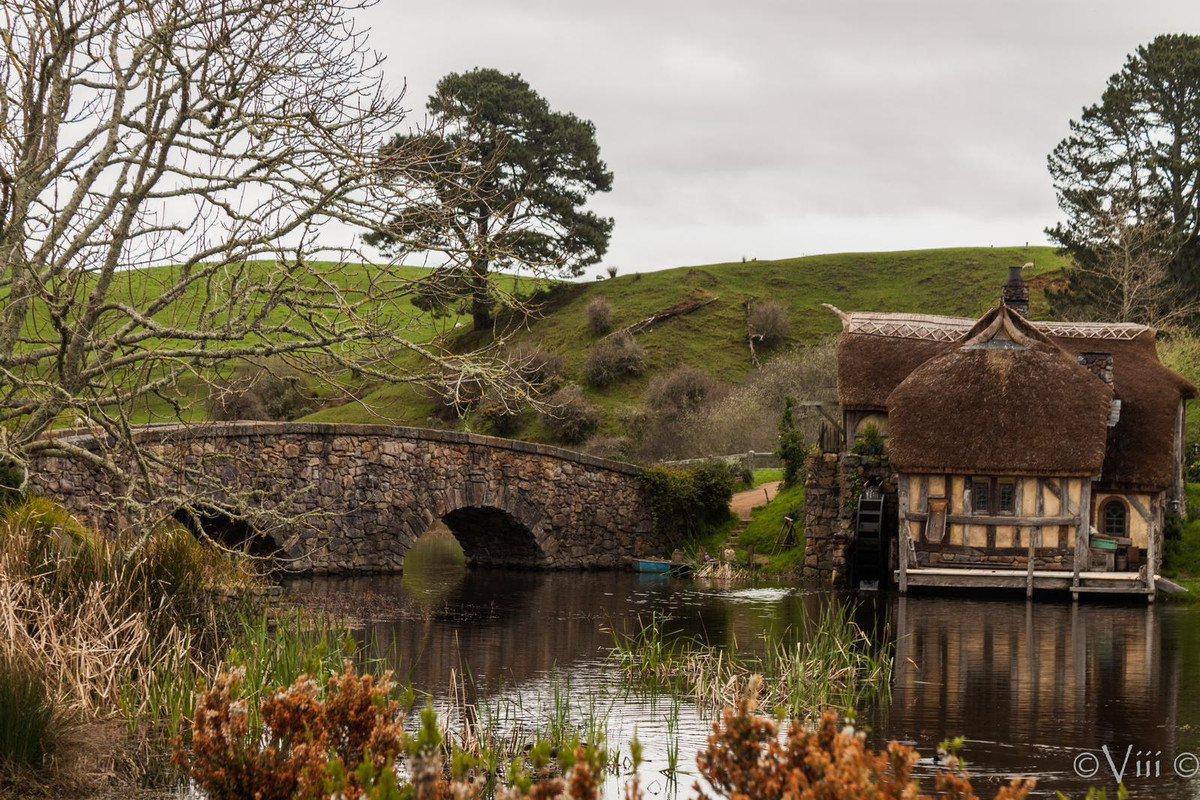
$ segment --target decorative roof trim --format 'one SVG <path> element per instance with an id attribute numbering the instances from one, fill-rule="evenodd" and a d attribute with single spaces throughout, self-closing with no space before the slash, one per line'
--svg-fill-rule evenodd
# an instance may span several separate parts
<path id="1" fill-rule="evenodd" d="M 974 319 L 946 316 L 875 312 L 844 312 L 829 304 L 822 304 L 837 315 L 843 324 L 843 332 L 954 343 L 960 341 L 976 323 Z M 1062 338 L 1083 339 L 1131 340 L 1152 329 L 1145 325 L 1128 323 L 1030 321 L 1031 326 L 1045 335 Z"/>

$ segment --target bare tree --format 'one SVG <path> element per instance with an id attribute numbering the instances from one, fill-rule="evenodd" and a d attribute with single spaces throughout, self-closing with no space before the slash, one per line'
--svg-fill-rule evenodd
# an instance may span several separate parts
<path id="1" fill-rule="evenodd" d="M 1142 323 L 1160 329 L 1182 325 L 1200 313 L 1200 303 L 1180 285 L 1171 268 L 1178 254 L 1179 237 L 1171 235 L 1167 219 L 1117 208 L 1093 212 L 1094 257 L 1085 264 L 1076 264 L 1071 270 L 1087 275 L 1099 291 L 1089 292 L 1088 314 L 1097 319 Z"/>
<path id="2" fill-rule="evenodd" d="M 126 500 L 136 506 L 153 492 L 151 473 L 165 466 L 137 447 L 130 423 L 135 406 L 155 397 L 178 404 L 180 380 L 215 382 L 223 364 L 269 357 L 314 374 L 347 367 L 374 381 L 437 381 L 448 372 L 527 395 L 498 353 L 460 357 L 411 335 L 418 321 L 404 298 L 415 291 L 411 275 L 393 264 L 359 265 L 368 260 L 353 247 L 327 247 L 330 228 L 370 229 L 399 212 L 424 215 L 422 230 L 436 229 L 464 199 L 432 194 L 419 178 L 431 159 L 453 158 L 453 153 L 429 151 L 431 137 L 415 136 L 404 146 L 381 147 L 405 117 L 399 98 L 386 92 L 379 59 L 352 21 L 358 0 L 1 0 L 0 112 L 0 458 L 19 463 L 46 449 L 88 460 L 131 489 Z M 65 424 L 83 425 L 100 434 L 101 450 L 82 449 L 57 432 Z M 397 261 L 417 251 L 430 258 L 430 238 L 393 248 Z M 475 193 L 484 174 L 463 172 L 462 194 Z M 446 264 L 462 258 L 446 251 Z"/>

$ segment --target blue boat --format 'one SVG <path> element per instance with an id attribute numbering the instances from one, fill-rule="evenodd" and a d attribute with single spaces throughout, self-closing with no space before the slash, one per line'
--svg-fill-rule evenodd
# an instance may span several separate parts
<path id="1" fill-rule="evenodd" d="M 672 567 L 671 562 L 663 559 L 645 558 L 632 558 L 632 564 L 634 572 L 651 573 L 666 573 L 670 571 Z"/>

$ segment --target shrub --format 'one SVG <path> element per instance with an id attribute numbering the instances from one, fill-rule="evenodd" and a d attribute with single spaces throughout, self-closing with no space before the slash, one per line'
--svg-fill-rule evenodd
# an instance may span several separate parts
<path id="1" fill-rule="evenodd" d="M 469 414 L 485 397 L 487 388 L 483 380 L 471 373 L 452 369 L 440 369 L 428 379 L 424 386 L 427 397 L 434 403 L 433 417 L 445 421 L 454 421 Z"/>
<path id="2" fill-rule="evenodd" d="M 651 383 L 648 393 L 648 402 L 651 407 L 671 417 L 682 415 L 698 408 L 716 391 L 717 382 L 706 373 L 693 367 L 681 366 L 664 376 L 658 376 Z"/>
<path id="3" fill-rule="evenodd" d="M 796 427 L 793 414 L 794 400 L 791 396 L 785 398 L 784 407 L 779 424 L 779 436 L 776 455 L 784 462 L 783 483 L 786 488 L 803 481 L 805 460 L 807 455 L 807 449 L 802 432 Z"/>
<path id="4" fill-rule="evenodd" d="M 609 265 L 606 269 L 607 274 L 610 279 L 615 278 L 618 274 L 618 267 L 614 265 Z"/>
<path id="5" fill-rule="evenodd" d="M 578 386 L 571 385 L 560 390 L 548 399 L 549 408 L 541 416 L 541 421 L 554 440 L 566 444 L 577 444 L 587 439 L 599 427 L 599 415 L 593 406 L 587 402 Z"/>
<path id="6" fill-rule="evenodd" d="M 589 385 L 599 388 L 605 387 L 625 377 L 640 375 L 645 367 L 644 350 L 631 334 L 620 332 L 589 349 L 584 366 L 584 377 Z"/>
<path id="7" fill-rule="evenodd" d="M 791 326 L 790 320 L 786 311 L 780 304 L 773 300 L 755 302 L 750 311 L 748 323 L 752 335 L 764 344 L 769 346 L 777 344 L 785 340 Z"/>
<path id="8" fill-rule="evenodd" d="M 6 643 L 6 651 L 0 654 L 0 771 L 7 767 L 37 770 L 43 768 L 55 749 L 61 734 L 62 718 L 51 697 L 45 676 L 38 665 L 10 650 Z"/>
<path id="9" fill-rule="evenodd" d="M 605 334 L 611 329 L 612 311 L 609 301 L 602 295 L 589 302 L 586 308 L 586 314 L 589 328 L 594 336 L 601 336 Z"/>
<path id="10" fill-rule="evenodd" d="M 520 411 L 493 397 L 487 397 L 479 405 L 476 412 L 479 429 L 491 435 L 505 437 L 511 437 L 515 435 L 522 425 L 522 415 Z"/>
<path id="11" fill-rule="evenodd" d="M 293 420 L 316 409 L 316 399 L 304 394 L 302 376 L 280 369 L 269 369 L 262 367 L 240 367 L 229 380 L 216 383 L 211 389 L 205 406 L 210 419 L 220 421 L 243 420 Z"/>
<path id="12" fill-rule="evenodd" d="M 343 672 L 328 679 L 322 697 L 318 683 L 303 674 L 288 688 L 267 694 L 261 702 L 260 714 L 263 730 L 256 730 L 241 694 L 242 671 L 222 675 L 199 697 L 195 710 L 190 754 L 177 738 L 175 760 L 208 795 L 215 798 L 255 798 L 259 800 L 305 798 L 358 797 L 380 787 L 397 788 L 394 767 L 406 741 L 399 704 L 391 696 L 394 686 L 388 673 L 377 684 L 369 674 L 357 676 L 346 661 Z"/>
<path id="13" fill-rule="evenodd" d="M 696 535 L 709 526 L 727 519 L 735 481 L 733 470 L 724 461 L 710 461 L 696 468 L 651 467 L 642 472 L 639 479 L 648 496 L 651 512 L 657 528 L 670 535 Z"/>
<path id="14" fill-rule="evenodd" d="M 826 711 L 813 731 L 800 719 L 792 718 L 785 737 L 781 737 L 775 720 L 757 714 L 755 693 L 762 679 L 755 675 L 748 694 L 735 709 L 726 709 L 719 721 L 715 723 L 706 748 L 697 757 L 698 768 L 717 797 L 775 800 L 787 797 L 822 798 L 874 798 L 878 800 L 926 800 L 930 795 L 918 794 L 917 781 L 910 775 L 920 756 L 914 748 L 892 741 L 884 751 L 874 752 L 866 747 L 864 735 L 848 725 L 842 727 L 833 711 Z M 943 744 L 940 771 L 934 776 L 935 789 L 945 797 L 963 800 L 976 797 L 969 778 L 952 744 Z M 995 795 L 996 800 L 1025 800 L 1037 782 L 1029 778 L 1014 778 Z"/>
<path id="15" fill-rule="evenodd" d="M 638 456 L 647 461 L 704 457 L 710 454 L 742 453 L 751 450 L 761 453 L 774 452 L 778 447 L 777 427 L 785 396 L 825 401 L 836 406 L 836 341 L 832 339 L 819 345 L 791 348 L 765 361 L 763 369 L 750 371 L 743 380 L 711 395 L 701 406 L 679 417 L 676 424 L 651 430 L 648 425 L 640 435 L 627 428 L 628 432 L 639 444 Z M 816 414 L 796 419 L 796 427 L 803 432 L 806 441 L 814 441 L 819 433 L 820 419 Z"/>
<path id="16" fill-rule="evenodd" d="M 886 443 L 876 425 L 872 424 L 866 424 L 851 446 L 851 452 L 861 456 L 875 456 L 884 454 L 886 450 Z"/>
<path id="17" fill-rule="evenodd" d="M 0 464 L 0 508 L 20 502 L 24 497 L 25 472 L 18 464 L 9 462 Z"/>
<path id="18" fill-rule="evenodd" d="M 549 351 L 533 345 L 522 343 L 510 349 L 508 355 L 509 362 L 520 377 L 538 390 L 554 390 L 565 368 L 565 359 L 560 353 Z"/>
<path id="19" fill-rule="evenodd" d="M 633 445 L 629 438 L 621 436 L 603 435 L 597 435 L 589 439 L 583 449 L 587 452 L 598 457 L 619 460 L 627 460 L 632 457 Z"/>

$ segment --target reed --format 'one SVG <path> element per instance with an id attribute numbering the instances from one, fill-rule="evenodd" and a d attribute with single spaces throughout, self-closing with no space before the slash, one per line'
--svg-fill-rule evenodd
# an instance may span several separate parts
<path id="1" fill-rule="evenodd" d="M 854 622 L 854 606 L 830 603 L 800 629 L 789 629 L 781 633 L 765 632 L 760 653 L 743 652 L 735 645 L 722 647 L 670 631 L 667 618 L 653 613 L 629 633 L 613 631 L 614 643 L 609 656 L 631 681 L 653 691 L 667 691 L 691 696 L 701 707 L 714 709 L 734 704 L 743 695 L 752 675 L 763 675 L 762 704 L 795 716 L 811 716 L 827 708 L 851 710 L 873 698 L 886 698 L 890 690 L 893 660 L 891 641 L 876 645 Z"/>
<path id="2" fill-rule="evenodd" d="M 0 772 L 11 772 L 14 768 L 20 770 L 38 770 L 44 767 L 62 733 L 63 719 L 56 709 L 48 690 L 46 677 L 36 665 L 14 653 L 0 654 Z"/>

